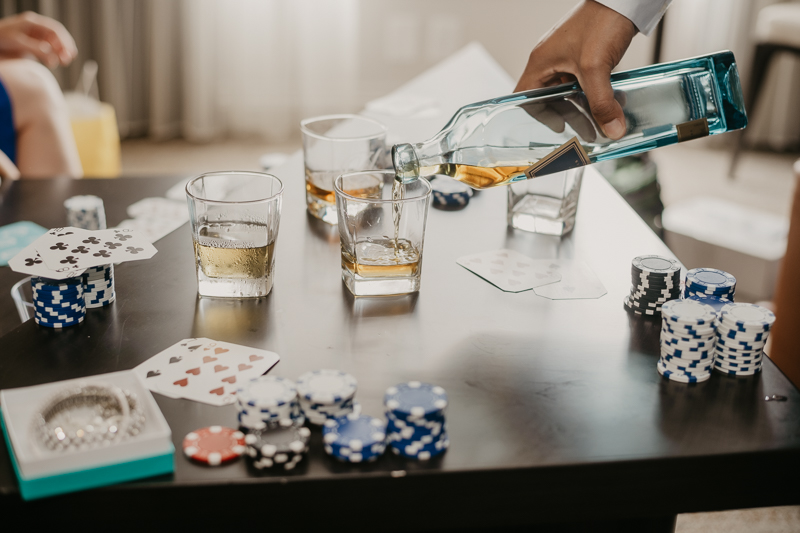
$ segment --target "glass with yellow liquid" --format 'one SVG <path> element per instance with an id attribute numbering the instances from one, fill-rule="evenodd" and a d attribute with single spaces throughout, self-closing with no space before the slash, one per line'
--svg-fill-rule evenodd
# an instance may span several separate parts
<path id="1" fill-rule="evenodd" d="M 303 143 L 307 208 L 310 214 L 330 224 L 337 224 L 337 215 L 333 183 L 335 178 L 344 172 L 362 170 L 379 169 L 387 167 L 386 127 L 373 119 L 351 114 L 338 114 L 305 119 L 301 123 Z"/>
<path id="2" fill-rule="evenodd" d="M 227 171 L 204 174 L 187 183 L 186 190 L 191 222 L 199 295 L 207 297 L 238 298 L 262 297 L 269 294 L 274 281 L 274 251 L 279 227 L 283 186 L 280 180 L 274 176 L 258 172 Z"/>
<path id="3" fill-rule="evenodd" d="M 375 170 L 341 174 L 334 183 L 340 237 L 342 278 L 348 289 L 356 296 L 383 296 L 413 293 L 419 290 L 420 286 L 423 247 L 426 221 L 431 195 L 431 186 L 427 180 L 421 179 L 404 185 L 396 179 L 394 171 Z"/>

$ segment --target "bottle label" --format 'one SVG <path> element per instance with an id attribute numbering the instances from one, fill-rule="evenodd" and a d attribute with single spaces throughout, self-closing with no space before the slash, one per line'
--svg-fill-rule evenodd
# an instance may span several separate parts
<path id="1" fill-rule="evenodd" d="M 678 142 L 682 142 L 704 137 L 709 135 L 708 121 L 706 117 L 676 125 Z"/>
<path id="2" fill-rule="evenodd" d="M 580 144 L 577 137 L 573 138 L 524 171 L 528 179 L 584 166 L 589 164 L 590 160 L 584 149 Z"/>

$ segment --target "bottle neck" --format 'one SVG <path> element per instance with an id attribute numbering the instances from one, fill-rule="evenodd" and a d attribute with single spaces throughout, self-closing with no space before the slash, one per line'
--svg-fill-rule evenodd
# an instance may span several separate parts
<path id="1" fill-rule="evenodd" d="M 392 160 L 396 175 L 396 179 L 405 183 L 416 180 L 419 176 L 419 160 L 413 145 L 407 144 L 397 144 L 392 147 Z"/>

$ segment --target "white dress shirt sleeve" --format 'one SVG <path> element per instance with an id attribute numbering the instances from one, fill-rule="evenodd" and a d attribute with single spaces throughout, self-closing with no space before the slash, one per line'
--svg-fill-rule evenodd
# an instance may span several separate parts
<path id="1" fill-rule="evenodd" d="M 645 35 L 649 35 L 658 23 L 673 0 L 594 0 L 616 11 L 632 21 L 638 30 Z"/>

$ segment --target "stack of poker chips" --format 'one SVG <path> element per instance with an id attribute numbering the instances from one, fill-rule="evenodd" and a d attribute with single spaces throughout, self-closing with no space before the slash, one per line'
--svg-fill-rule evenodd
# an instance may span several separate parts
<path id="1" fill-rule="evenodd" d="M 247 383 L 237 390 L 236 398 L 239 426 L 246 430 L 263 430 L 279 426 L 282 422 L 287 420 L 301 426 L 305 420 L 301 413 L 297 396 L 297 388 L 291 380 L 274 376 L 262 376 Z"/>
<path id="2" fill-rule="evenodd" d="M 715 360 L 715 351 L 716 329 L 715 325 L 716 313 L 712 307 L 692 300 L 673 300 L 662 305 L 661 355 L 657 364 L 658 373 L 670 380 L 685 383 L 697 383 L 705 381 L 710 378 L 711 370 Z"/>
<path id="3" fill-rule="evenodd" d="M 96 308 L 103 307 L 114 302 L 116 298 L 114 280 L 114 271 L 113 264 L 94 266 L 86 269 L 82 275 L 82 279 L 85 304 L 87 308 Z"/>
<path id="4" fill-rule="evenodd" d="M 632 261 L 632 284 L 630 292 L 624 299 L 625 306 L 630 310 L 639 315 L 655 315 L 661 312 L 661 308 L 666 302 L 680 298 L 680 281 L 681 265 L 677 260 L 656 255 L 636 256 Z"/>
<path id="5" fill-rule="evenodd" d="M 448 176 L 436 176 L 431 179 L 431 184 L 433 199 L 433 205 L 437 207 L 448 208 L 459 208 L 464 207 L 468 204 L 473 192 L 470 187 Z"/>
<path id="6" fill-rule="evenodd" d="M 323 440 L 326 453 L 342 461 L 356 463 L 374 461 L 384 453 L 386 446 L 386 433 L 387 427 L 384 421 L 373 417 L 353 413 L 340 418 L 327 420 L 323 426 Z"/>
<path id="7" fill-rule="evenodd" d="M 763 356 L 763 350 L 766 344 L 770 330 L 775 320 L 775 315 L 767 309 L 754 304 L 740 303 L 732 303 L 724 306 L 719 313 L 716 325 L 716 343 L 714 363 L 714 370 L 733 376 L 748 376 L 760 372 Z"/>
<path id="8" fill-rule="evenodd" d="M 99 230 L 106 229 L 106 220 L 103 200 L 97 196 L 89 195 L 82 195 L 69 198 L 64 202 L 67 218 L 67 225 L 70 226 L 90 230 Z"/>
<path id="9" fill-rule="evenodd" d="M 415 381 L 387 388 L 384 399 L 387 420 L 387 440 L 394 453 L 405 457 L 426 460 L 443 453 L 450 446 L 445 424 L 445 411 L 448 402 L 445 390 L 440 387 Z"/>
<path id="10" fill-rule="evenodd" d="M 310 430 L 297 423 L 284 419 L 278 427 L 268 429 L 251 431 L 243 438 L 246 446 L 245 455 L 252 460 L 252 464 L 257 470 L 269 469 L 292 470 L 300 463 L 308 449 L 308 444 L 310 436 Z"/>
<path id="11" fill-rule="evenodd" d="M 733 275 L 721 270 L 709 268 L 698 268 L 687 271 L 683 298 L 695 300 L 710 306 L 719 312 L 725 304 L 734 302 L 736 279 Z"/>
<path id="12" fill-rule="evenodd" d="M 79 277 L 62 280 L 55 280 L 39 277 L 31 277 L 31 284 L 35 314 L 34 318 L 38 325 L 53 328 L 62 328 L 81 323 L 84 319 L 86 312 L 83 285 Z"/>
<path id="13" fill-rule="evenodd" d="M 310 423 L 317 425 L 323 425 L 327 419 L 342 417 L 352 413 L 360 414 L 360 407 L 354 398 L 357 390 L 357 381 L 352 375 L 338 370 L 323 369 L 305 373 L 299 377 L 296 383 L 300 407 L 303 414 Z"/>

